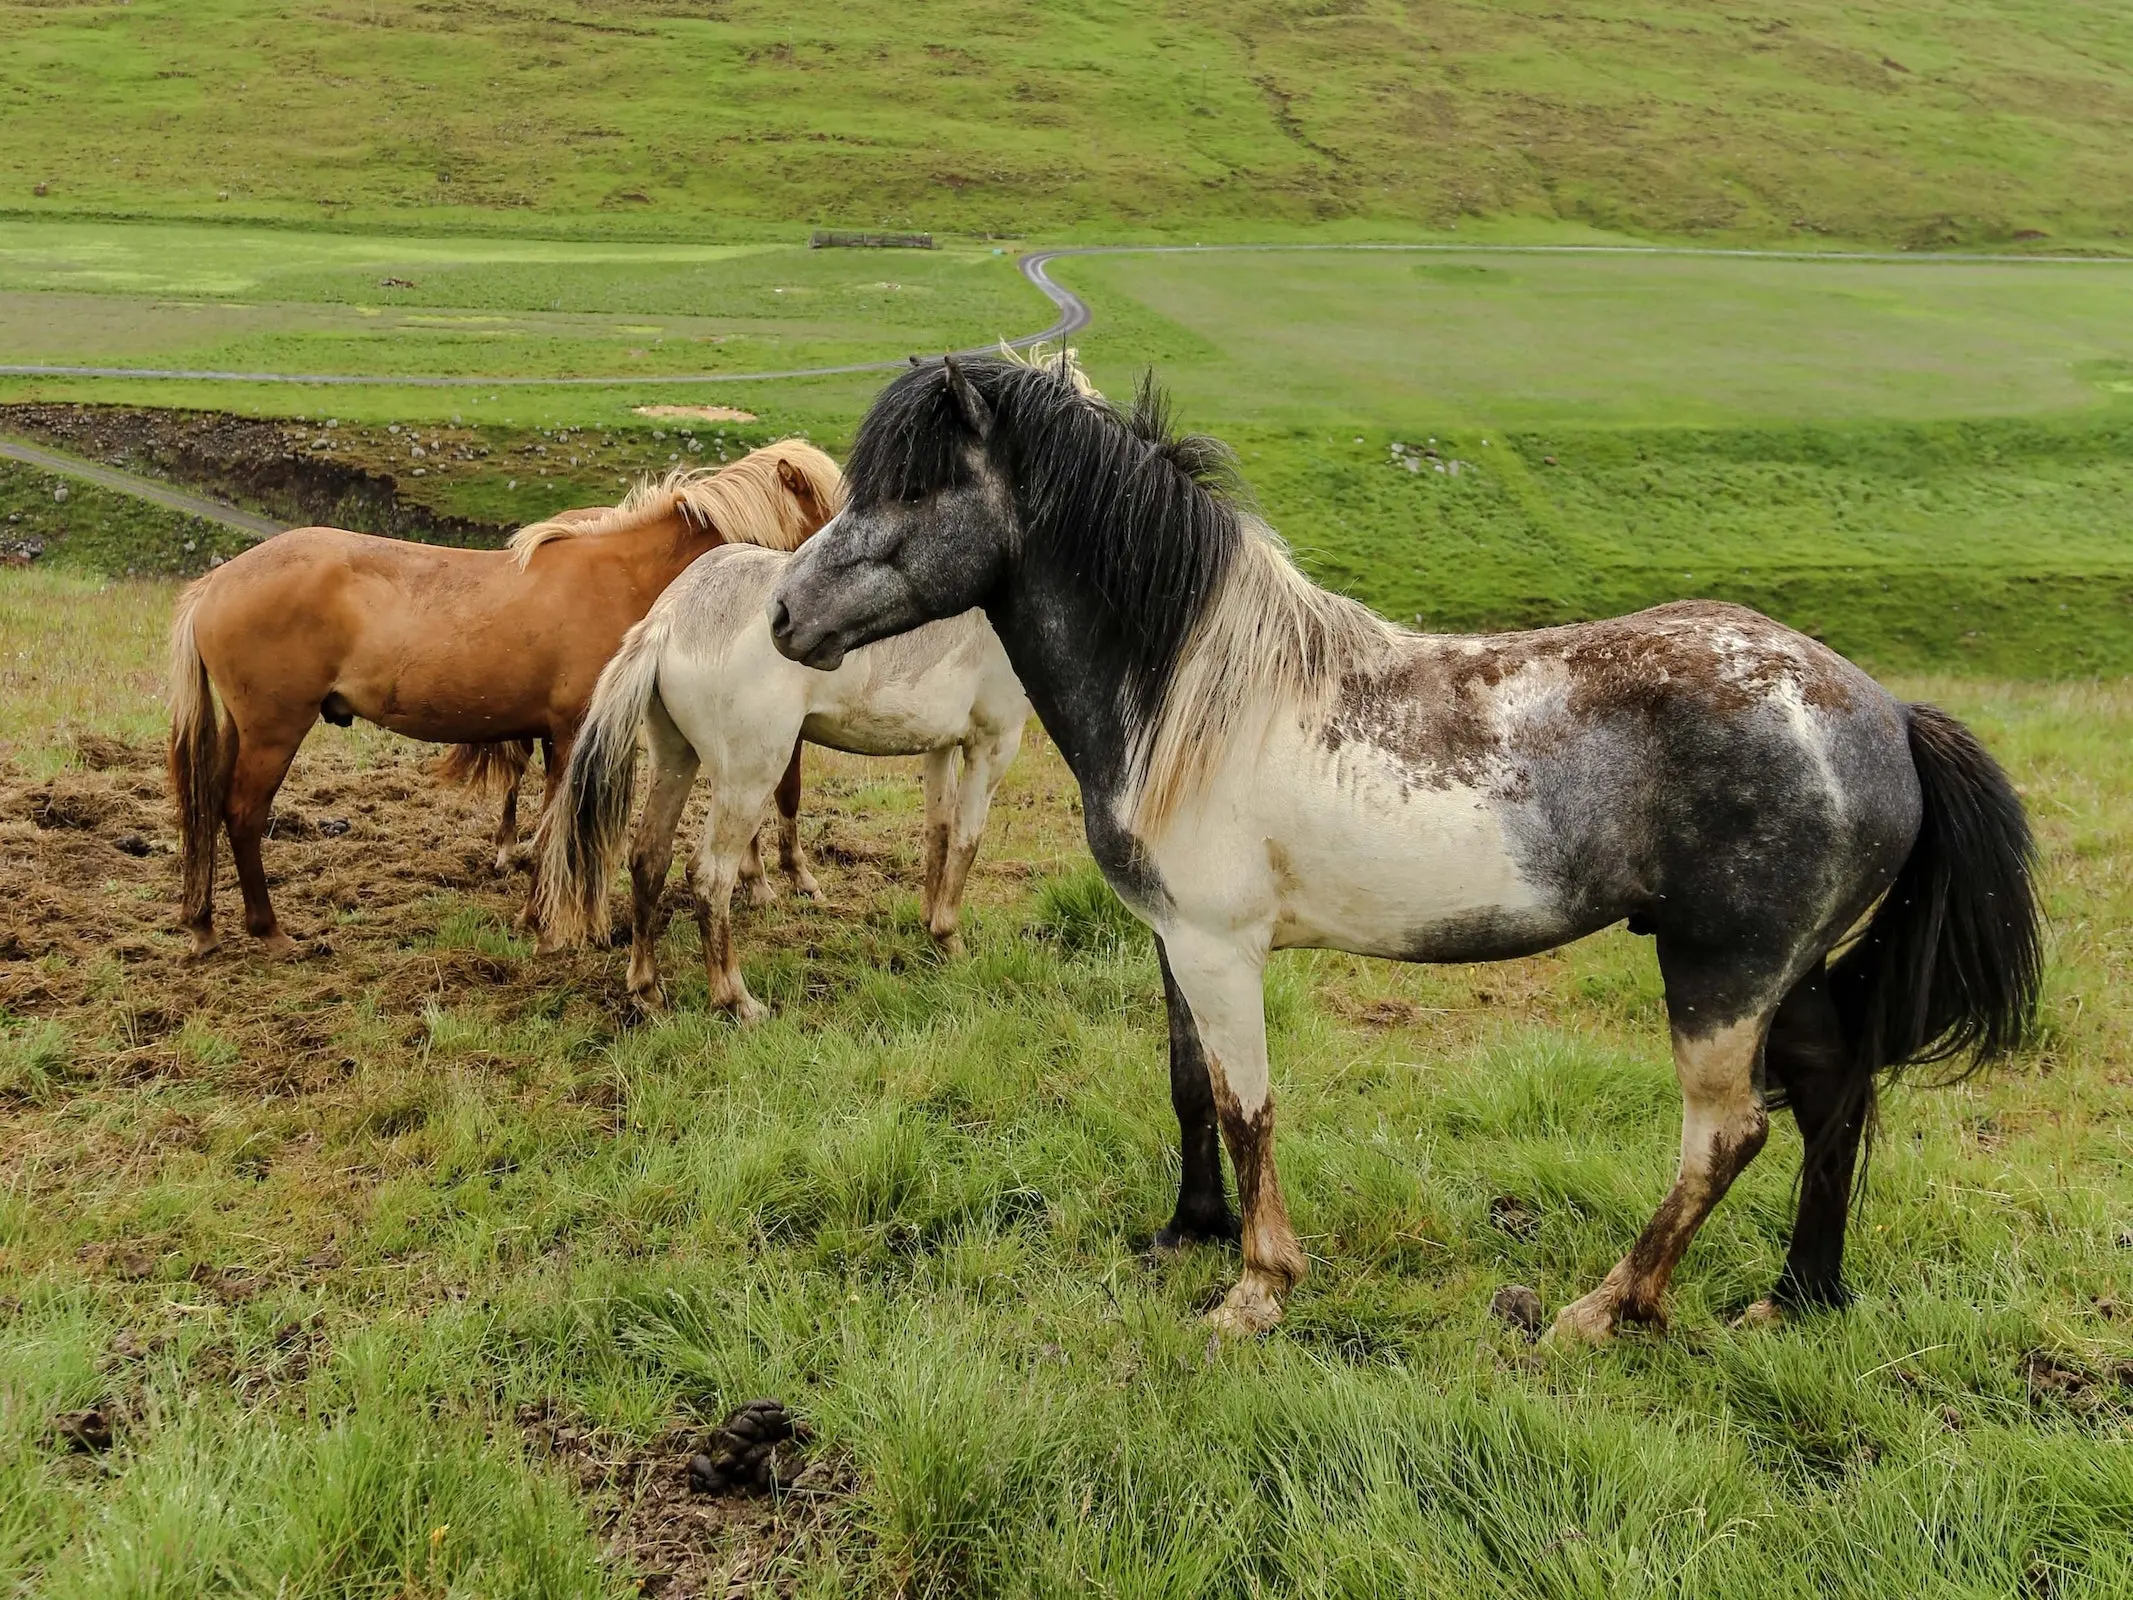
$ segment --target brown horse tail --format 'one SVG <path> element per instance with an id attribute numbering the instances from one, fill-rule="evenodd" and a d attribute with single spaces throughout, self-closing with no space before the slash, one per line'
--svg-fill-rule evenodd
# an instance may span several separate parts
<path id="1" fill-rule="evenodd" d="M 609 879 L 620 857 L 632 802 L 638 736 L 658 687 L 660 664 L 671 626 L 669 613 L 658 608 L 634 626 L 603 670 L 553 803 L 545 805 L 536 843 L 540 924 L 549 943 L 564 945 L 583 943 L 603 922 Z"/>
<path id="2" fill-rule="evenodd" d="M 168 694 L 171 717 L 168 760 L 171 783 L 178 814 L 183 881 L 182 912 L 187 925 L 199 925 L 208 914 L 212 893 L 217 833 L 222 821 L 236 749 L 234 726 L 225 738 L 211 680 L 196 643 L 194 618 L 209 579 L 203 578 L 187 588 L 178 601 L 171 632 Z"/>
<path id="3" fill-rule="evenodd" d="M 464 743 L 452 745 L 438 764 L 436 774 L 439 781 L 481 792 L 499 792 L 509 789 L 521 780 L 530 763 L 534 746 L 530 739 L 484 743 Z"/>
<path id="4" fill-rule="evenodd" d="M 2034 840 L 2020 799 L 2005 773 L 1964 725 L 1931 705 L 1909 706 L 1909 744 L 1923 799 L 1920 831 L 1910 854 L 1861 936 L 1831 966 L 1829 985 L 1852 1050 L 1847 1086 L 1854 1112 L 1865 1109 L 1869 1131 L 1877 1077 L 1908 1065 L 1969 1058 L 1951 1077 L 2022 1046 L 2033 1033 L 2043 974 L 2043 935 Z"/>

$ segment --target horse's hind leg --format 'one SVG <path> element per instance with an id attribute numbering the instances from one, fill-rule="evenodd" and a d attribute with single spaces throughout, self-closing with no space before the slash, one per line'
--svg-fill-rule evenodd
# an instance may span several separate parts
<path id="1" fill-rule="evenodd" d="M 774 903 L 777 897 L 775 891 L 770 885 L 763 865 L 762 837 L 768 826 L 766 822 L 750 837 L 739 864 L 738 881 L 745 891 L 750 905 L 760 907 Z"/>
<path id="2" fill-rule="evenodd" d="M 1747 1320 L 1763 1321 L 1791 1307 L 1845 1305 L 1849 1299 L 1842 1268 L 1853 1177 L 1870 1098 L 1849 1069 L 1851 1052 L 1828 988 L 1821 963 L 1783 1001 L 1773 1021 L 1766 1053 L 1767 1071 L 1783 1087 L 1803 1139 L 1803 1159 L 1795 1224 L 1785 1267 L 1771 1296 L 1750 1309 Z"/>
<path id="3" fill-rule="evenodd" d="M 777 787 L 774 798 L 778 817 L 779 866 L 787 876 L 796 895 L 820 902 L 824 895 L 802 852 L 798 824 L 798 815 L 802 794 L 802 744 L 796 740 L 789 764 Z"/>
<path id="4" fill-rule="evenodd" d="M 540 818 L 544 825 L 564 788 L 563 778 L 568 766 L 575 728 L 559 729 L 540 740 L 544 779 Z M 536 930 L 539 926 L 539 861 L 537 855 L 530 864 L 527 898 L 517 918 L 517 927 Z M 593 937 L 600 943 L 606 943 L 605 930 L 595 930 Z"/>
<path id="5" fill-rule="evenodd" d="M 714 795 L 695 869 L 695 898 L 709 998 L 712 1007 L 727 1010 L 745 1025 L 766 1017 L 767 1009 L 749 993 L 740 969 L 732 937 L 731 899 L 741 856 L 760 821 L 760 797 L 753 808 L 722 792 Z"/>
<path id="6" fill-rule="evenodd" d="M 514 771 L 503 794 L 498 822 L 492 841 L 495 847 L 494 867 L 498 874 L 507 874 L 513 867 L 517 851 L 518 835 L 517 815 L 524 770 L 522 765 Z"/>
<path id="7" fill-rule="evenodd" d="M 731 739 L 716 751 L 709 775 L 709 803 L 695 871 L 696 913 L 701 934 L 710 1005 L 732 1012 L 742 1023 L 752 1023 L 767 1015 L 767 1009 L 750 994 L 741 973 L 732 937 L 731 900 L 741 857 L 756 833 L 787 752 L 783 742 L 766 749 L 737 748 Z"/>
<path id="8" fill-rule="evenodd" d="M 648 706 L 645 727 L 650 766 L 647 802 L 635 828 L 630 857 L 632 888 L 632 946 L 628 980 L 629 992 L 643 1002 L 656 1002 L 659 992 L 656 950 L 664 925 L 661 909 L 677 828 L 700 762 L 696 753 L 656 696 Z"/>
<path id="9" fill-rule="evenodd" d="M 268 954 L 285 959 L 297 954 L 298 946 L 280 927 L 271 900 L 261 854 L 261 842 L 271 816 L 274 797 L 308 728 L 308 723 L 292 732 L 278 727 L 239 729 L 238 754 L 231 775 L 225 818 L 244 903 L 247 930 L 262 941 Z"/>
<path id="10" fill-rule="evenodd" d="M 1563 1309 L 1553 1326 L 1556 1339 L 1595 1342 L 1609 1338 L 1623 1319 L 1664 1323 L 1664 1296 L 1670 1276 L 1705 1218 L 1764 1144 L 1768 1122 L 1757 1087 L 1757 1071 L 1773 1007 L 1725 1003 L 1723 977 L 1715 984 L 1698 964 L 1668 949 L 1662 936 L 1660 959 L 1666 979 L 1676 1071 L 1684 1102 L 1680 1163 L 1672 1188 L 1631 1249 L 1595 1290 Z"/>

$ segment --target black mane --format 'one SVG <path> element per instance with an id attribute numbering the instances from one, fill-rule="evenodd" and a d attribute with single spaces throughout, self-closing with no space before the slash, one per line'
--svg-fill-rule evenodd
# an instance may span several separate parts
<path id="1" fill-rule="evenodd" d="M 1110 638 L 1090 643 L 1122 654 L 1125 724 L 1136 731 L 1152 727 L 1185 644 L 1245 539 L 1238 503 L 1241 487 L 1233 454 L 1216 439 L 1173 431 L 1168 397 L 1145 375 L 1131 412 L 1083 394 L 1057 373 L 1001 359 L 958 360 L 958 367 L 993 413 L 988 452 L 1010 477 L 1029 555 L 1058 562 L 1091 586 L 1111 616 Z M 854 507 L 925 497 L 964 481 L 972 436 L 949 390 L 945 367 L 931 362 L 899 377 L 877 399 L 859 428 L 847 468 L 848 493 Z"/>

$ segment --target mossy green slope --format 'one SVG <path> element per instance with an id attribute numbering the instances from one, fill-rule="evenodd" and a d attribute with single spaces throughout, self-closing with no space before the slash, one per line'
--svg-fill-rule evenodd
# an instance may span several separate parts
<path id="1" fill-rule="evenodd" d="M 522 227 L 574 218 L 601 229 L 759 231 L 806 220 L 972 230 L 1201 232 L 1346 222 L 1374 232 L 1502 217 L 1667 235 L 1869 240 L 1920 247 L 2023 239 L 2115 241 L 2133 216 L 2133 13 L 2098 0 L 1805 1 L 1776 14 L 1669 0 L 1610 0 L 1565 11 L 1537 0 L 1179 0 L 1156 9 L 1103 0 L 1036 7 L 996 0 L 853 4 L 586 0 L 536 8 L 396 0 L 286 8 L 251 0 L 133 0 L 128 5 L 11 2 L 0 12 L 0 161 L 11 206 L 296 218 L 428 217 L 442 224 Z"/>

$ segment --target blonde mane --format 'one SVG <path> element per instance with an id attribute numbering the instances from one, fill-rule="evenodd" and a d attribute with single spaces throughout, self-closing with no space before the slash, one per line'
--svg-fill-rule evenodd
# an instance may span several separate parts
<path id="1" fill-rule="evenodd" d="M 1142 739 L 1141 764 L 1144 775 L 1133 805 L 1132 830 L 1145 839 L 1156 839 L 1184 806 L 1201 792 L 1220 761 L 1256 755 L 1277 718 L 1291 718 L 1307 728 L 1325 719 L 1344 677 L 1378 663 L 1403 632 L 1359 603 L 1314 585 L 1293 563 L 1277 534 L 1255 516 L 1240 516 L 1242 543 L 1184 647 L 1158 715 Z"/>
<path id="2" fill-rule="evenodd" d="M 601 512 L 572 511 L 523 527 L 511 536 L 508 547 L 524 568 L 538 548 L 551 541 L 628 533 L 678 515 L 696 531 L 717 531 L 728 543 L 746 543 L 786 552 L 796 550 L 818 524 L 805 516 L 778 474 L 781 465 L 789 465 L 805 479 L 826 520 L 844 505 L 845 487 L 842 472 L 828 455 L 803 439 L 783 439 L 757 449 L 723 467 L 679 467 L 659 479 L 642 479 L 618 505 Z"/>
<path id="3" fill-rule="evenodd" d="M 1045 342 L 1039 342 L 1020 350 L 1003 340 L 999 348 L 1000 359 L 1017 366 L 1047 373 L 1066 381 L 1081 398 L 1100 400 L 1104 398 L 1080 364 L 1078 348 L 1071 346 L 1054 347 Z"/>

